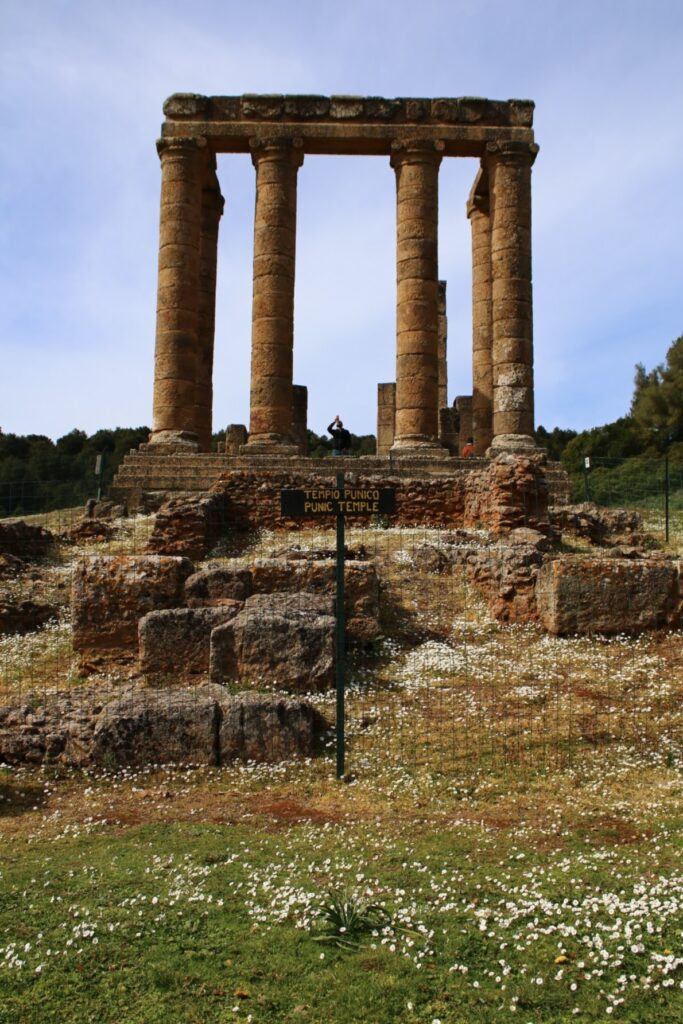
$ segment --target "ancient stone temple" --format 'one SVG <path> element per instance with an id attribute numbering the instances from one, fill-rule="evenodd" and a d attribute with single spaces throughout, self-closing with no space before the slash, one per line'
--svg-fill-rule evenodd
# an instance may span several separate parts
<path id="1" fill-rule="evenodd" d="M 473 378 L 471 428 L 479 455 L 489 448 L 532 446 L 533 396 L 531 272 L 531 167 L 537 151 L 532 128 L 533 103 L 519 100 L 493 101 L 478 98 L 416 99 L 259 95 L 220 98 L 178 93 L 164 103 L 165 120 L 158 145 L 162 175 L 153 444 L 208 450 L 211 433 L 212 377 L 217 242 L 223 199 L 216 173 L 216 154 L 245 153 L 255 168 L 255 204 L 250 423 L 246 448 L 253 454 L 297 455 L 302 448 L 292 380 L 297 173 L 305 158 L 320 154 L 385 155 L 395 172 L 397 223 L 396 369 L 390 450 L 395 454 L 444 455 L 439 429 L 440 409 L 446 407 L 445 293 L 438 276 L 438 184 L 441 161 L 454 156 L 478 157 L 480 165 L 467 208 L 472 227 L 473 281 Z M 380 398 L 386 424 L 389 391 Z"/>

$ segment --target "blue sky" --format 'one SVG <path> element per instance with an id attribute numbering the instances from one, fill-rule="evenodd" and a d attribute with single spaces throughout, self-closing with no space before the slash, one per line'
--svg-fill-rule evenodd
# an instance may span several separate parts
<path id="1" fill-rule="evenodd" d="M 611 421 L 628 410 L 635 362 L 656 365 L 683 328 L 683 4 L 678 0 L 528 0 L 436 0 L 276 2 L 106 0 L 0 0 L 0 423 L 5 431 L 60 436 L 70 430 L 150 423 L 151 412 L 160 165 L 155 150 L 164 98 L 177 91 L 232 95 L 248 92 L 531 98 L 536 102 L 535 131 L 541 149 L 533 172 L 536 422 L 580 429 Z M 308 157 L 299 173 L 294 381 L 309 386 L 309 427 L 322 432 L 336 411 L 357 433 L 375 430 L 376 383 L 394 379 L 394 176 L 385 158 Z M 226 201 L 219 250 L 214 425 L 248 421 L 249 359 L 254 172 L 248 157 L 223 156 L 218 171 Z M 440 177 L 440 275 L 448 280 L 449 398 L 471 391 L 470 239 L 464 204 L 477 167 L 473 160 L 444 161 Z"/>

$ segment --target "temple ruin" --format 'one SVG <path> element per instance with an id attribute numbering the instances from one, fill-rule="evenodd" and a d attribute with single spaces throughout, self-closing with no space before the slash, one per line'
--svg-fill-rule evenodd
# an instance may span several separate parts
<path id="1" fill-rule="evenodd" d="M 207 453 L 211 451 L 214 337 L 218 231 L 224 203 L 216 171 L 218 153 L 249 154 L 255 169 L 255 207 L 249 428 L 231 425 L 221 459 L 294 458 L 306 453 L 306 388 L 293 382 L 294 296 L 298 170 L 306 157 L 324 154 L 387 156 L 394 170 L 396 185 L 396 379 L 378 386 L 378 457 L 422 462 L 454 460 L 464 437 L 473 436 L 477 456 L 502 450 L 527 450 L 534 447 L 531 249 L 531 168 L 538 150 L 533 133 L 533 102 L 524 100 L 493 101 L 479 98 L 409 99 L 267 95 L 226 97 L 174 94 L 164 104 L 165 119 L 157 146 L 161 164 L 161 204 L 157 316 L 152 435 L 140 454 L 158 466 L 160 457 Z M 477 157 L 480 165 L 466 206 L 472 233 L 473 376 L 471 394 L 447 404 L 446 287 L 438 272 L 438 186 L 440 165 L 446 157 Z M 125 491 L 127 467 L 124 463 L 117 485 Z M 137 484 L 145 484 L 138 460 Z"/>

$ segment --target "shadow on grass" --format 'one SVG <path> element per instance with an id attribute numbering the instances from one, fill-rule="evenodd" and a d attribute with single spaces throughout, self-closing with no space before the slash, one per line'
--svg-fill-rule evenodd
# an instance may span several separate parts
<path id="1" fill-rule="evenodd" d="M 0 780 L 0 819 L 6 817 L 12 817 L 45 805 L 46 801 L 46 795 L 42 785 L 25 781 L 5 780 Z"/>

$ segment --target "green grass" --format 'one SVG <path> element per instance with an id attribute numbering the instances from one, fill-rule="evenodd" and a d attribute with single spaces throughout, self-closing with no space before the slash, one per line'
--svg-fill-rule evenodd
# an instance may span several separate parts
<path id="1" fill-rule="evenodd" d="M 680 828 L 683 817 L 683 765 L 657 766 L 624 750 L 590 759 L 568 771 L 521 777 L 488 775 L 474 785 L 432 772 L 407 774 L 399 791 L 366 775 L 350 785 L 333 782 L 330 762 L 292 764 L 275 770 L 250 767 L 48 779 L 46 772 L 4 772 L 5 839 L 0 862 L 0 1024 L 215 1022 L 402 1022 L 587 1021 L 673 1022 L 683 1020 L 683 881 Z M 359 928 L 350 944 L 328 943 L 330 892 L 344 893 L 349 903 L 382 906 L 372 929 Z"/>

